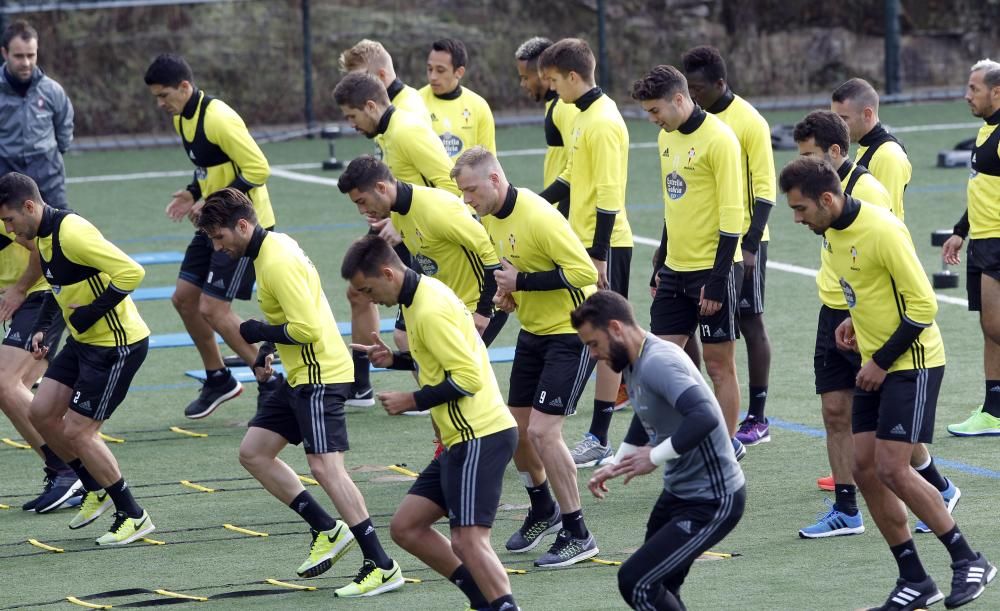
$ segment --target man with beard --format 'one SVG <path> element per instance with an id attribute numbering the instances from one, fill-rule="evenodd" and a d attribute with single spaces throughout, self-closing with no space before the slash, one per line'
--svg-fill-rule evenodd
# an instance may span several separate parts
<path id="1" fill-rule="evenodd" d="M 619 591 L 628 605 L 637 609 L 684 609 L 679 590 L 692 564 L 700 554 L 723 539 L 739 522 L 745 506 L 745 478 L 737 462 L 721 408 L 701 374 L 677 344 L 660 339 L 638 326 L 628 301 L 612 291 L 598 291 L 572 313 L 572 324 L 593 356 L 608 363 L 612 369 L 622 373 L 633 409 L 649 436 L 650 444 L 617 453 L 617 463 L 605 466 L 596 471 L 587 486 L 597 498 L 604 498 L 608 491 L 606 481 L 624 474 L 624 483 L 664 465 L 664 487 L 647 523 L 645 543 L 623 563 L 618 574 Z"/>

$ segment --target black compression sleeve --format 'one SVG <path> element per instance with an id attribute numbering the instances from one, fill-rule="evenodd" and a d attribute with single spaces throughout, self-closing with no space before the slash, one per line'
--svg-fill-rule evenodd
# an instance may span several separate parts
<path id="1" fill-rule="evenodd" d="M 720 426 L 720 422 L 715 415 L 713 403 L 714 399 L 710 391 L 702 385 L 695 385 L 686 390 L 677 400 L 674 407 L 682 414 L 683 419 L 676 430 L 670 438 L 672 446 L 678 454 L 682 454 L 694 448 L 706 438 L 716 426 Z"/>
<path id="2" fill-rule="evenodd" d="M 665 222 L 662 231 L 660 243 L 654 254 L 652 275 L 650 281 L 650 287 L 656 287 L 656 277 L 661 267 L 665 265 L 666 250 L 667 244 L 667 233 Z"/>
<path id="3" fill-rule="evenodd" d="M 880 368 L 887 371 L 892 365 L 914 342 L 925 329 L 904 318 L 888 340 L 873 354 L 872 359 Z"/>
<path id="4" fill-rule="evenodd" d="M 597 210 L 596 214 L 595 229 L 592 247 L 587 249 L 589 255 L 594 259 L 601 261 L 607 261 L 610 248 L 611 235 L 614 227 L 616 214 L 612 212 Z"/>
<path id="5" fill-rule="evenodd" d="M 967 238 L 970 230 L 970 226 L 968 218 L 968 211 L 966 210 L 957 224 L 953 227 L 953 234 L 965 239 Z"/>
<path id="6" fill-rule="evenodd" d="M 570 194 L 570 185 L 560 180 L 556 180 L 542 191 L 539 195 L 551 203 L 555 203 L 564 199 L 568 199 Z"/>
<path id="7" fill-rule="evenodd" d="M 435 406 L 444 404 L 450 401 L 459 399 L 464 396 L 470 396 L 470 394 L 453 384 L 450 378 L 446 377 L 441 383 L 433 386 L 425 386 L 414 393 L 414 400 L 419 411 L 425 411 Z"/>
<path id="8" fill-rule="evenodd" d="M 301 343 L 290 337 L 287 332 L 287 324 L 277 325 L 270 325 L 259 320 L 249 319 L 240 324 L 239 331 L 242 338 L 247 342 L 252 344 L 262 341 L 267 341 L 278 344 L 283 344 L 300 345 Z"/>
<path id="9" fill-rule="evenodd" d="M 395 351 L 393 354 L 393 363 L 388 369 L 406 371 L 416 371 L 416 365 L 410 352 L 403 352 Z"/>
<path id="10" fill-rule="evenodd" d="M 732 269 L 733 261 L 740 237 L 720 234 L 713 268 L 709 279 L 704 288 L 704 298 L 719 302 L 723 301 L 727 289 L 728 279 Z"/>
<path id="11" fill-rule="evenodd" d="M 228 186 L 228 187 L 237 189 L 245 194 L 249 192 L 255 186 L 245 180 L 242 176 L 237 175 L 234 179 Z"/>
<path id="12" fill-rule="evenodd" d="M 742 241 L 742 249 L 750 252 L 756 254 L 771 212 L 774 206 L 773 202 L 756 197 L 753 216 L 748 230 Z"/>
<path id="13" fill-rule="evenodd" d="M 479 301 L 477 304 L 476 313 L 486 317 L 492 317 L 494 309 L 493 304 L 493 299 L 497 292 L 497 288 L 496 279 L 494 275 L 495 271 L 501 269 L 499 265 L 484 267 L 484 276 L 483 289 L 481 293 Z"/>
<path id="14" fill-rule="evenodd" d="M 110 311 L 128 296 L 127 292 L 122 291 L 110 283 L 108 287 L 90 304 L 76 308 L 69 317 L 69 321 L 77 331 L 83 333 Z"/>
<path id="15" fill-rule="evenodd" d="M 567 287 L 562 274 L 561 269 L 557 267 L 555 269 L 543 272 L 518 272 L 516 282 L 516 289 L 519 291 L 544 291 L 562 289 Z"/>
<path id="16" fill-rule="evenodd" d="M 38 312 L 32 331 L 32 335 L 40 331 L 47 332 L 61 312 L 59 305 L 54 296 L 51 292 L 46 292 L 43 298 L 42 305 Z"/>

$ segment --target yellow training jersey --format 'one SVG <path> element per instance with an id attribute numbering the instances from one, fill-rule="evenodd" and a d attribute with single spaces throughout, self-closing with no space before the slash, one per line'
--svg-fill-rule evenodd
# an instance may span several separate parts
<path id="1" fill-rule="evenodd" d="M 411 270 L 407 272 L 400 298 L 401 309 L 406 325 L 411 355 L 417 366 L 418 385 L 422 387 L 435 386 L 447 381 L 462 393 L 462 398 L 431 407 L 430 411 L 441 441 L 446 447 L 516 427 L 515 422 L 503 399 L 486 349 L 475 327 L 471 314 L 459 298 L 445 285 L 436 279 L 418 275 Z"/>
<path id="2" fill-rule="evenodd" d="M 580 111 L 574 104 L 570 104 L 560 99 L 554 91 L 550 91 L 546 97 L 545 108 L 544 131 L 547 145 L 543 168 L 543 185 L 548 186 L 558 179 L 568 163 L 569 147 L 566 143 L 572 133 L 573 125 Z"/>
<path id="3" fill-rule="evenodd" d="M 706 113 L 696 106 L 690 118 L 676 130 L 669 132 L 661 130 L 658 139 L 667 233 L 666 265 L 672 270 L 685 272 L 713 269 L 720 234 L 742 237 L 744 225 L 744 211 L 740 144 L 732 130 L 716 116 Z M 742 251 L 737 247 L 734 261 L 742 261 Z"/>
<path id="4" fill-rule="evenodd" d="M 569 141 L 569 160 L 559 179 L 570 185 L 570 226 L 587 249 L 593 246 L 598 210 L 616 214 L 610 242 L 611 247 L 633 247 L 632 233 L 625 210 L 629 141 L 627 128 L 615 102 L 596 87 L 576 101 L 575 105 L 579 110 Z"/>
<path id="5" fill-rule="evenodd" d="M 967 186 L 968 216 L 971 239 L 995 238 L 1000 237 L 1000 185 L 1000 130 L 996 129 L 1000 121 L 1000 111 L 988 118 L 977 134 L 976 147 L 973 153 L 970 176 Z"/>
<path id="6" fill-rule="evenodd" d="M 904 221 L 904 191 L 912 176 L 912 167 L 905 151 L 899 142 L 884 129 L 880 123 L 867 134 L 858 141 L 859 146 L 855 158 L 855 163 L 867 168 L 886 189 L 889 193 L 893 201 L 892 212 L 898 218 Z"/>
<path id="7" fill-rule="evenodd" d="M 424 119 L 417 115 L 398 110 L 391 106 L 381 117 L 378 127 L 378 134 L 382 139 L 376 142 L 376 157 L 385 162 L 397 180 L 408 183 L 444 189 L 456 195 L 462 194 L 449 175 L 454 164 L 441 142 Z"/>
<path id="8" fill-rule="evenodd" d="M 28 249 L 16 242 L 16 234 L 0 232 L 0 292 L 6 290 L 15 285 L 27 269 L 31 253 Z M 48 283 L 40 276 L 37 281 L 26 291 L 26 295 L 39 291 L 48 289 Z"/>
<path id="9" fill-rule="evenodd" d="M 425 85 L 419 92 L 430 115 L 431 126 L 442 142 L 449 156 L 454 160 L 464 151 L 478 144 L 496 155 L 495 128 L 493 114 L 486 100 L 474 92 L 461 86 L 451 93 L 440 96 L 434 94 L 429 85 Z"/>
<path id="10" fill-rule="evenodd" d="M 77 214 L 46 207 L 36 238 L 36 246 L 39 252 L 43 278 L 47 281 L 67 323 L 66 326 L 75 340 L 83 344 L 104 347 L 121 347 L 133 344 L 149 336 L 150 332 L 128 294 L 138 287 L 145 275 L 144 269 L 116 246 L 105 238 L 95 226 Z M 108 289 L 126 294 L 123 299 L 85 331 L 78 331 L 69 320 L 74 310 L 69 306 L 87 306 Z"/>
<path id="11" fill-rule="evenodd" d="M 257 283 L 257 298 L 266 322 L 271 325 L 283 325 L 289 343 L 276 343 L 289 385 L 349 383 L 354 381 L 353 361 L 341 336 L 315 267 L 293 238 L 281 233 L 267 232 L 258 226 L 245 254 L 253 260 Z"/>
<path id="12" fill-rule="evenodd" d="M 516 291 L 513 296 L 517 304 L 517 315 L 523 329 L 537 335 L 547 335 L 575 333 L 570 321 L 570 313 L 595 291 L 598 274 L 588 253 L 569 228 L 568 222 L 550 203 L 531 191 L 511 187 L 500 210 L 495 215 L 485 216 L 482 221 L 499 256 L 507 260 L 521 272 L 532 274 L 558 270 L 560 285 L 550 290 Z"/>
<path id="13" fill-rule="evenodd" d="M 849 160 L 845 160 L 838 171 L 844 193 L 860 201 L 891 210 L 892 206 L 891 198 L 888 192 L 869 171 Z M 844 295 L 837 277 L 830 268 L 829 255 L 826 242 L 824 237 L 821 252 L 821 264 L 816 280 L 820 300 L 825 305 L 831 308 L 841 310 L 847 309 L 847 304 L 844 299 Z"/>
<path id="14" fill-rule="evenodd" d="M 420 117 L 425 117 L 429 120 L 429 113 L 421 95 L 416 89 L 397 79 L 388 87 L 387 92 L 389 96 L 390 102 L 396 109 L 413 114 Z"/>
<path id="15" fill-rule="evenodd" d="M 848 198 L 839 223 L 850 223 L 842 229 L 832 227 L 825 232 L 831 269 L 838 278 L 852 319 L 863 361 L 867 362 L 887 341 L 904 319 L 924 329 L 912 346 L 892 364 L 888 371 L 895 371 L 930 368 L 945 365 L 945 354 L 940 332 L 934 320 L 937 310 L 936 297 L 917 256 L 909 233 L 902 221 L 889 210 Z"/>
<path id="16" fill-rule="evenodd" d="M 744 211 L 744 219 L 742 233 L 746 234 L 749 229 L 755 208 L 761 199 L 760 205 L 773 205 L 776 200 L 776 181 L 770 128 L 765 118 L 747 101 L 734 93 L 729 91 L 708 111 L 723 121 L 735 134 L 742 150 L 741 158 Z M 769 242 L 769 228 L 765 225 L 760 242 Z"/>
<path id="17" fill-rule="evenodd" d="M 404 243 L 425 275 L 435 277 L 455 292 L 471 312 L 476 312 L 484 286 L 484 275 L 500 268 L 499 260 L 484 227 L 472 217 L 462 200 L 446 191 L 399 182 L 396 202 L 391 213 L 392 224 L 400 234 Z"/>
<path id="18" fill-rule="evenodd" d="M 174 124 L 189 158 L 196 165 L 195 176 L 203 197 L 228 186 L 235 186 L 246 193 L 253 203 L 255 212 L 262 226 L 269 227 L 275 225 L 275 218 L 265 183 L 270 173 L 268 161 L 248 130 L 242 118 L 224 102 L 213 98 L 200 91 L 196 91 L 180 114 L 174 117 Z"/>

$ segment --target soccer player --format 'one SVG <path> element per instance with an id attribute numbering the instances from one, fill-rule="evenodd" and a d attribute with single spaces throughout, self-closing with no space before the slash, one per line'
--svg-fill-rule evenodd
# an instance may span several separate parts
<path id="1" fill-rule="evenodd" d="M 409 332 L 409 352 L 393 352 L 373 333 L 374 345 L 355 345 L 354 349 L 364 349 L 376 366 L 417 372 L 420 389 L 415 392 L 380 392 L 379 400 L 390 415 L 429 410 L 446 450 L 433 460 L 421 473 L 393 515 L 390 529 L 394 541 L 459 587 L 468 596 L 472 609 L 517 610 L 505 569 L 490 544 L 490 534 L 502 493 L 504 471 L 517 446 L 518 427 L 503 403 L 485 345 L 478 338 L 478 331 L 463 300 L 441 282 L 407 268 L 384 240 L 376 236 L 366 236 L 353 243 L 344 257 L 340 275 L 371 300 L 386 305 L 400 304 Z M 446 515 L 450 521 L 450 540 L 432 527 Z"/>
<path id="2" fill-rule="evenodd" d="M 334 100 L 354 129 L 371 139 L 380 138 L 378 154 L 397 179 L 412 184 L 441 188 L 458 195 L 458 190 L 449 174 L 453 164 L 440 140 L 427 123 L 417 115 L 398 110 L 390 102 L 385 87 L 377 78 L 365 73 L 352 72 L 344 76 L 333 91 Z M 347 295 L 351 307 L 352 343 L 365 344 L 380 325 L 377 306 L 348 286 Z M 346 405 L 357 407 L 368 407 L 374 405 L 374 395 L 369 376 L 370 365 L 366 354 L 353 350 L 355 381 Z M 391 227 L 382 226 L 390 235 Z"/>
<path id="3" fill-rule="evenodd" d="M 957 265 L 960 261 L 960 250 L 965 239 L 969 238 L 967 257 L 967 289 L 969 310 L 979 312 L 984 344 L 985 401 L 967 419 L 959 423 L 948 425 L 947 430 L 953 435 L 964 437 L 991 435 L 1000 435 L 1000 221 L 997 217 L 997 203 L 1000 192 L 1000 125 L 1000 63 L 985 58 L 972 67 L 965 97 L 973 115 L 985 120 L 977 135 L 967 192 L 967 210 L 943 248 L 946 263 Z"/>
<path id="4" fill-rule="evenodd" d="M 914 444 L 932 441 L 936 402 L 944 372 L 945 354 L 940 332 L 934 320 L 938 305 L 904 223 L 887 210 L 843 194 L 838 174 L 825 160 L 802 156 L 785 166 L 778 180 L 796 222 L 825 237 L 830 268 L 838 279 L 851 315 L 835 331 L 838 348 L 859 350 L 862 360 L 852 406 L 852 428 L 854 436 L 854 476 L 871 513 L 899 567 L 899 580 L 881 609 L 919 609 L 943 599 L 947 608 L 958 607 L 978 597 L 997 572 L 982 554 L 973 551 L 941 501 L 940 493 L 911 469 L 910 462 Z M 931 528 L 951 555 L 953 575 L 951 592 L 946 599 L 923 568 L 907 525 L 907 507 Z"/>
<path id="5" fill-rule="evenodd" d="M 180 136 L 187 156 L 196 167 L 191 183 L 185 188 L 175 192 L 166 209 L 167 216 L 176 223 L 187 217 L 194 223 L 204 203 L 203 196 L 228 186 L 239 189 L 253 201 L 260 223 L 269 228 L 274 226 L 275 218 L 265 183 L 270 173 L 268 162 L 239 115 L 223 101 L 212 97 L 195 87 L 192 69 L 181 56 L 162 53 L 148 67 L 144 79 L 158 106 L 172 115 L 175 129 Z M 253 267 L 247 259 L 235 260 L 213 249 L 211 241 L 202 231 L 197 230 L 185 252 L 172 301 L 197 349 L 205 367 L 206 380 L 197 398 L 186 407 L 184 416 L 194 419 L 207 417 L 222 403 L 242 393 L 242 385 L 225 366 L 215 336 L 216 331 L 245 363 L 253 363 L 258 350 L 241 338 L 239 331 L 241 319 L 231 308 L 232 299 L 250 300 L 255 282 Z M 267 393 L 280 387 L 280 379 L 260 383 L 258 401 Z"/>
<path id="6" fill-rule="evenodd" d="M 658 466 L 664 466 L 663 487 L 647 522 L 644 544 L 623 563 L 618 573 L 618 588 L 625 602 L 634 609 L 684 609 L 679 591 L 692 564 L 703 552 L 723 539 L 738 523 L 743 513 L 746 495 L 744 475 L 735 458 L 726 423 L 717 402 L 697 368 L 677 345 L 660 339 L 638 326 L 628 301 L 611 291 L 598 291 L 572 313 L 572 324 L 593 355 L 623 373 L 633 408 L 650 435 L 650 444 L 617 454 L 617 463 L 598 468 L 587 485 L 596 498 L 604 498 L 608 491 L 606 481 L 624 474 L 626 484 L 635 477 L 653 472 Z"/>
<path id="7" fill-rule="evenodd" d="M 46 360 L 32 359 L 32 331 L 49 287 L 35 265 L 29 265 L 33 242 L 23 240 L 12 233 L 0 234 L 0 320 L 9 321 L 0 350 L 0 408 L 21 436 L 44 461 L 43 493 L 22 505 L 22 510 L 47 513 L 79 499 L 76 495 L 82 485 L 75 472 L 52 451 L 30 421 L 31 387 L 49 364 Z M 65 324 L 59 316 L 50 328 L 44 343 L 45 353 L 54 355 Z"/>
<path id="8" fill-rule="evenodd" d="M 571 228 L 586 248 L 598 272 L 598 288 L 609 288 L 628 298 L 633 239 L 625 209 L 629 140 L 628 131 L 615 102 L 594 84 L 595 58 L 588 44 L 580 39 L 566 38 L 547 48 L 537 60 L 542 76 L 566 103 L 574 104 L 580 111 L 573 125 L 570 147 L 570 159 L 562 173 L 539 194 L 553 204 L 569 196 L 570 204 L 569 220 Z M 571 452 L 577 467 L 594 466 L 614 456 L 608 435 L 614 408 L 628 401 L 621 386 L 621 376 L 603 363 L 598 363 L 595 389 L 594 410 L 589 430 Z"/>
<path id="9" fill-rule="evenodd" d="M 737 459 L 745 455 L 745 447 L 735 436 L 740 405 L 740 390 L 736 372 L 735 341 L 741 335 L 737 323 L 737 283 L 743 281 L 739 244 L 743 229 L 744 204 L 739 142 L 731 129 L 715 115 L 707 113 L 691 100 L 684 75 L 672 66 L 660 65 L 632 85 L 632 97 L 640 102 L 650 121 L 661 127 L 658 144 L 664 188 L 665 222 L 661 243 L 656 259 L 656 290 L 651 309 L 651 332 L 683 347 L 695 330 L 699 331 L 707 371 L 729 428 Z"/>
<path id="10" fill-rule="evenodd" d="M 353 159 L 338 179 L 338 188 L 356 204 L 360 213 L 371 221 L 377 222 L 390 219 L 408 253 L 412 256 L 419 272 L 438 279 L 456 293 L 473 315 L 474 325 L 488 347 L 502 329 L 507 317 L 505 312 L 494 313 L 493 299 L 496 293 L 495 271 L 500 269 L 500 263 L 485 229 L 472 216 L 459 198 L 446 191 L 398 181 L 384 163 L 368 155 Z M 396 328 L 405 332 L 405 317 L 401 317 Z"/>
<path id="11" fill-rule="evenodd" d="M 857 142 L 859 146 L 855 156 L 855 163 L 868 169 L 889 192 L 893 202 L 892 212 L 898 218 L 904 221 L 904 191 L 912 176 L 912 168 L 903 145 L 881 125 L 878 117 L 879 95 L 865 79 L 852 78 L 838 87 L 832 94 L 831 110 L 841 116 L 847 124 L 852 142 Z"/>
<path id="12" fill-rule="evenodd" d="M 850 468 L 853 452 L 853 442 L 850 431 L 851 405 L 857 373 L 861 366 L 860 358 L 856 352 L 844 352 L 837 349 L 833 332 L 849 314 L 842 290 L 827 261 L 828 252 L 824 247 L 821 251 L 821 269 L 816 281 L 823 306 L 819 315 L 814 363 L 817 393 L 821 395 L 822 412 L 827 434 L 827 449 L 833 475 L 816 481 L 821 489 L 834 490 L 837 499 L 830 511 L 813 526 L 800 530 L 800 536 L 811 538 L 863 532 L 860 514 L 856 514 L 855 488 Z M 840 117 L 831 111 L 819 110 L 809 114 L 795 126 L 793 134 L 801 155 L 824 159 L 837 170 L 844 193 L 862 201 L 892 210 L 892 200 L 887 190 L 865 168 L 849 161 L 849 129 Z M 954 511 L 962 492 L 947 478 L 940 474 L 926 446 L 914 443 L 911 466 L 940 492 L 949 512 Z M 927 533 L 932 531 L 921 521 L 917 521 L 916 532 Z"/>
<path id="13" fill-rule="evenodd" d="M 419 90 L 430 116 L 432 129 L 439 136 L 449 156 L 454 159 L 463 151 L 474 145 L 480 145 L 496 153 L 495 130 L 493 114 L 486 100 L 471 90 L 461 86 L 460 82 L 466 72 L 468 61 L 468 53 L 463 41 L 451 38 L 443 38 L 432 43 L 427 60 L 427 72 L 428 84 Z"/>
<path id="14" fill-rule="evenodd" d="M 763 317 L 766 269 L 769 235 L 767 223 L 776 195 L 774 164 L 769 124 L 754 107 L 731 90 L 728 84 L 726 63 L 716 48 L 701 45 L 688 51 L 681 58 L 691 98 L 705 110 L 721 119 L 736 135 L 742 150 L 741 160 L 744 212 L 741 246 L 744 272 L 739 297 L 739 325 L 747 350 L 749 405 L 746 418 L 740 423 L 736 436 L 746 447 L 770 441 L 769 427 L 765 412 L 768 391 L 771 347 Z"/>
<path id="15" fill-rule="evenodd" d="M 538 69 L 538 59 L 542 52 L 553 44 L 551 40 L 541 37 L 533 37 L 522 43 L 514 53 L 521 86 L 533 101 L 545 103 L 544 132 L 547 146 L 543 166 L 543 184 L 548 185 L 553 183 L 566 168 L 569 152 L 566 142 L 570 137 L 575 119 L 580 112 L 576 105 L 561 100 L 558 95 L 541 76 Z M 568 196 L 556 203 L 564 217 L 569 216 L 569 200 Z"/>
<path id="16" fill-rule="evenodd" d="M 4 63 L 0 73 L 0 136 L 0 175 L 13 171 L 24 173 L 35 180 L 46 203 L 55 208 L 66 208 L 65 172 L 63 156 L 68 150 L 73 138 L 74 123 L 74 109 L 62 86 L 43 72 L 37 65 L 39 41 L 37 31 L 22 19 L 10 23 L 4 31 L 0 43 Z"/>
<path id="17" fill-rule="evenodd" d="M 422 116 L 429 116 L 422 97 L 418 91 L 398 78 L 394 69 L 392 57 L 380 42 L 367 39 L 363 39 L 350 48 L 341 53 L 338 60 L 340 73 L 362 72 L 374 76 L 385 86 L 390 102 L 396 109 Z"/>
<path id="18" fill-rule="evenodd" d="M 313 539 L 309 556 L 296 571 L 301 577 L 314 577 L 328 570 L 356 540 L 365 559 L 355 581 L 335 591 L 337 597 L 371 596 L 399 588 L 405 583 L 399 567 L 383 550 L 361 494 L 344 467 L 344 453 L 349 449 L 344 404 L 351 381 L 351 359 L 340 335 L 315 266 L 290 236 L 267 231 L 259 224 L 252 202 L 242 191 L 228 187 L 208 196 L 197 226 L 208 235 L 219 252 L 234 259 L 250 258 L 256 270 L 258 299 L 265 321 L 247 320 L 240 325 L 240 333 L 248 343 L 263 342 L 252 367 L 258 379 L 270 379 L 275 349 L 281 357 L 286 374 L 280 389 L 263 399 L 238 450 L 241 464 L 274 496 L 294 510 L 310 527 Z M 335 521 L 304 487 L 293 470 L 277 456 L 288 443 L 302 444 L 310 470 L 344 519 Z"/>
<path id="19" fill-rule="evenodd" d="M 509 538 L 505 548 L 514 553 L 525 553 L 535 548 L 547 534 L 558 533 L 554 544 L 533 564 L 547 568 L 568 566 L 596 555 L 599 547 L 584 522 L 574 462 L 561 434 L 564 419 L 575 412 L 576 404 L 595 363 L 570 326 L 569 313 L 594 291 L 598 273 L 587 253 L 556 209 L 536 194 L 510 185 L 495 156 L 482 147 L 471 148 L 460 156 L 452 173 L 464 194 L 464 200 L 476 210 L 489 234 L 504 267 L 496 273 L 498 305 L 507 311 L 517 311 L 522 328 L 518 336 L 509 385 L 508 404 L 519 426 L 519 443 L 513 461 L 528 492 L 530 508 L 522 527 Z"/>
<path id="20" fill-rule="evenodd" d="M 87 526 L 114 504 L 116 510 L 110 530 L 96 540 L 98 545 L 125 545 L 155 530 L 148 513 L 136 502 L 111 451 L 99 436 L 101 427 L 125 398 L 132 380 L 147 355 L 149 331 L 129 295 L 145 277 L 143 268 L 101 235 L 98 229 L 77 214 L 48 207 L 42 199 L 33 179 L 13 171 L 0 178 L 0 217 L 7 231 L 24 240 L 35 240 L 43 277 L 54 290 L 46 295 L 32 332 L 31 347 L 36 359 L 47 357 L 47 336 L 57 315 L 63 317 L 70 335 L 61 351 L 51 360 L 31 404 L 30 420 L 49 448 L 75 472 L 86 491 L 80 510 L 69 523 L 71 530 Z"/>

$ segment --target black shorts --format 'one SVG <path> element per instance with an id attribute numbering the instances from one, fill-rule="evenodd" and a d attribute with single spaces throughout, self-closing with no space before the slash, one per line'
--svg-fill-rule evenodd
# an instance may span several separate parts
<path id="1" fill-rule="evenodd" d="M 628 299 L 632 253 L 633 247 L 611 247 L 609 251 L 609 256 L 607 262 L 607 269 L 609 289 Z"/>
<path id="2" fill-rule="evenodd" d="M 767 260 L 768 242 L 761 241 L 757 252 L 755 265 L 751 268 L 744 267 L 744 271 L 741 291 L 739 299 L 739 314 L 744 315 L 762 314 L 764 312 L 766 268 Z"/>
<path id="3" fill-rule="evenodd" d="M 522 329 L 518 336 L 510 377 L 508 405 L 515 408 L 533 407 L 540 412 L 552 415 L 571 416 L 575 411 L 580 395 L 596 364 L 596 360 L 591 358 L 589 349 L 582 343 L 577 334 L 536 335 Z"/>
<path id="4" fill-rule="evenodd" d="M 23 303 L 14 313 L 8 324 L 2 344 L 31 351 L 32 333 L 47 291 L 38 291 L 28 295 Z M 44 338 L 44 346 L 49 349 L 49 359 L 53 358 L 65 327 L 65 321 L 61 313 L 56 317 Z"/>
<path id="5" fill-rule="evenodd" d="M 445 450 L 424 469 L 407 493 L 423 497 L 438 505 L 447 514 L 451 528 L 473 526 L 492 527 L 501 498 L 505 468 L 512 458 L 518 441 L 517 428 L 512 428 L 479 438 L 455 444 Z"/>
<path id="6" fill-rule="evenodd" d="M 691 272 L 678 272 L 664 266 L 658 272 L 658 286 L 650 309 L 652 333 L 659 336 L 676 335 L 690 335 L 697 330 L 703 343 L 720 343 L 734 341 L 741 338 L 737 321 L 737 280 L 743 276 L 742 264 L 734 264 L 728 279 L 728 289 L 719 311 L 712 316 L 702 317 L 699 312 L 700 292 L 711 274 L 711 270 L 702 270 Z"/>
<path id="7" fill-rule="evenodd" d="M 146 358 L 149 342 L 148 337 L 124 347 L 105 347 L 83 344 L 69 336 L 64 346 L 50 363 L 44 376 L 71 388 L 75 391 L 69 407 L 74 411 L 93 420 L 103 421 L 108 419 L 125 398 L 133 378 Z"/>
<path id="8" fill-rule="evenodd" d="M 855 388 L 852 409 L 852 430 L 854 434 L 875 431 L 877 439 L 907 442 L 912 444 L 932 442 L 937 399 L 944 373 L 944 365 L 934 368 L 889 372 L 878 391 L 870 392 Z"/>
<path id="9" fill-rule="evenodd" d="M 262 428 L 278 434 L 294 445 L 302 444 L 306 454 L 318 454 L 347 451 L 349 447 L 344 407 L 344 403 L 349 395 L 351 383 L 325 384 L 304 384 L 292 388 L 286 380 L 280 388 L 263 401 L 248 426 Z"/>
<path id="10" fill-rule="evenodd" d="M 234 299 L 250 300 L 255 282 L 255 271 L 252 260 L 248 257 L 234 259 L 225 253 L 215 250 L 211 239 L 203 231 L 197 231 L 186 249 L 180 269 L 179 278 L 200 287 L 204 293 L 222 301 L 230 302 Z"/>
<path id="11" fill-rule="evenodd" d="M 662 596 L 679 601 L 681 587 L 693 563 L 700 555 L 725 538 L 738 524 L 744 512 L 746 497 L 746 486 L 734 493 L 715 500 L 682 499 L 663 490 L 648 519 L 644 544 L 623 563 L 618 572 L 618 584 L 621 595 L 632 608 L 653 608 L 653 603 Z"/>
<path id="12" fill-rule="evenodd" d="M 982 307 L 981 300 L 981 278 L 984 274 L 1000 282 L 1000 238 L 969 239 L 966 257 L 967 261 L 967 287 L 968 309 L 972 311 L 981 311 Z"/>
<path id="13" fill-rule="evenodd" d="M 823 305 L 819 311 L 814 354 L 814 372 L 816 395 L 841 390 L 851 390 L 855 388 L 857 375 L 861 366 L 861 356 L 857 352 L 838 350 L 835 339 L 835 330 L 842 322 L 850 317 L 848 309 L 840 310 Z"/>

